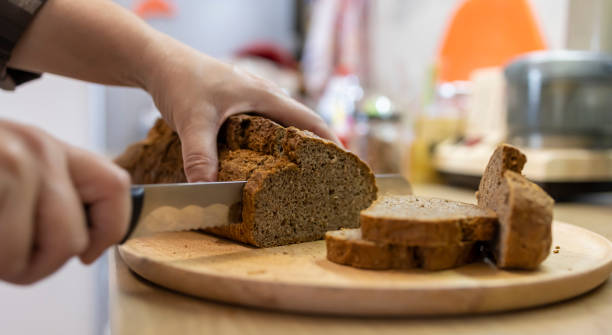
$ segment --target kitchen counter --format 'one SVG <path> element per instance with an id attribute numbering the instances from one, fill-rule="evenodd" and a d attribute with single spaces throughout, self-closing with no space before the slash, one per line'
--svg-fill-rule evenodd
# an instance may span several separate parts
<path id="1" fill-rule="evenodd" d="M 612 284 L 608 281 L 598 288 L 582 296 L 560 303 L 526 310 L 485 315 L 452 317 L 404 318 L 365 318 L 331 317 L 274 312 L 230 305 L 191 297 L 175 293 L 142 280 L 130 272 L 115 250 L 111 255 L 109 274 L 111 332 L 116 335 L 133 334 L 291 334 L 352 334 L 493 334 L 612 334 Z M 598 204 L 578 202 L 557 204 L 555 208 L 555 219 L 584 227 L 612 240 L 612 202 L 602 198 Z M 415 185 L 414 192 L 420 195 L 435 196 L 469 202 L 474 202 L 473 192 L 439 185 Z"/>

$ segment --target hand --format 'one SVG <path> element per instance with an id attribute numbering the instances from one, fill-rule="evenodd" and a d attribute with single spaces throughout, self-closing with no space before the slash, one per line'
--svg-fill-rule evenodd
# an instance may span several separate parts
<path id="1" fill-rule="evenodd" d="M 19 284 L 32 283 L 54 272 L 73 256 L 78 255 L 84 263 L 91 263 L 109 246 L 119 241 L 127 229 L 128 217 L 130 213 L 129 178 L 126 173 L 104 158 L 63 143 L 38 129 L 0 120 L 0 279 Z M 88 231 L 83 206 L 84 202 L 90 205 L 90 221 L 92 225 Z"/>
<path id="2" fill-rule="evenodd" d="M 299 128 L 309 130 L 320 136 L 334 141 L 340 145 L 339 141 L 319 116 L 311 110 L 288 96 L 277 86 L 269 81 L 254 76 L 236 67 L 218 61 L 172 40 L 164 38 L 160 49 L 154 47 L 150 51 L 155 61 L 147 68 L 154 69 L 145 87 L 151 94 L 158 108 L 167 122 L 178 133 L 181 140 L 185 171 L 188 181 L 215 181 L 218 167 L 217 154 L 217 134 L 224 121 L 232 115 L 245 112 L 254 112 L 268 117 L 288 126 L 293 125 Z"/>

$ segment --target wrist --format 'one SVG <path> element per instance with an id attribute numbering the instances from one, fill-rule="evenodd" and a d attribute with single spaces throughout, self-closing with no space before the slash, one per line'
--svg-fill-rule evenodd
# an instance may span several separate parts
<path id="1" fill-rule="evenodd" d="M 143 54 L 141 67 L 139 71 L 142 75 L 141 87 L 151 95 L 157 107 L 170 126 L 174 128 L 174 111 L 188 110 L 195 102 L 189 100 L 190 97 L 201 96 L 207 92 L 203 84 L 212 72 L 214 72 L 215 60 L 164 34 L 158 33 L 148 45 Z"/>
<path id="2" fill-rule="evenodd" d="M 160 80 L 156 79 L 162 75 L 160 73 L 167 62 L 171 58 L 168 54 L 169 48 L 164 47 L 164 40 L 171 40 L 165 35 L 155 31 L 149 38 L 147 43 L 142 51 L 142 56 L 137 59 L 138 64 L 134 72 L 138 82 L 139 87 L 150 93 L 153 89 L 155 83 Z"/>

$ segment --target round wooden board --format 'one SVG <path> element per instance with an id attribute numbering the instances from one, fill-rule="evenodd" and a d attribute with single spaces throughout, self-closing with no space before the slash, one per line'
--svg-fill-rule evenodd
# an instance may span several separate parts
<path id="1" fill-rule="evenodd" d="M 119 248 L 120 254 L 132 270 L 149 281 L 179 292 L 225 302 L 271 309 L 327 314 L 386 316 L 397 315 L 432 315 L 478 313 L 509 310 L 541 305 L 564 300 L 591 290 L 605 281 L 612 270 L 612 243 L 600 235 L 570 224 L 555 222 L 553 226 L 553 246 L 560 246 L 560 251 L 550 255 L 537 271 L 503 271 L 485 263 L 477 263 L 450 270 L 431 272 L 420 270 L 388 271 L 362 270 L 326 261 L 325 241 L 320 241 L 263 249 L 254 248 L 196 232 L 165 233 L 131 240 Z"/>

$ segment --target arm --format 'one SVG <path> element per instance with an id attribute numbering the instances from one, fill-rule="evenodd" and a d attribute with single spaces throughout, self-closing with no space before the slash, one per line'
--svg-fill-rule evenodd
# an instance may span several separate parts
<path id="1" fill-rule="evenodd" d="M 151 28 L 138 18 L 114 3 L 106 0 L 49 0 L 15 48 L 9 65 L 19 69 L 53 73 L 98 83 L 141 87 L 150 93 L 165 120 L 177 131 L 182 141 L 185 171 L 189 181 L 207 181 L 216 179 L 217 166 L 216 137 L 220 127 L 227 117 L 237 113 L 254 111 L 267 116 L 284 124 L 310 130 L 321 136 L 338 142 L 319 116 L 303 105 L 286 96 L 280 89 L 271 83 L 213 59 Z"/>
<path id="2" fill-rule="evenodd" d="M 162 36 L 132 14 L 110 1 L 104 0 L 78 1 L 72 0 L 48 0 L 17 44 L 7 65 L 17 69 L 41 72 L 48 72 L 77 79 L 111 85 L 144 87 L 147 75 L 152 71 L 144 67 L 151 61 L 145 56 L 157 39 L 162 38 Z"/>

